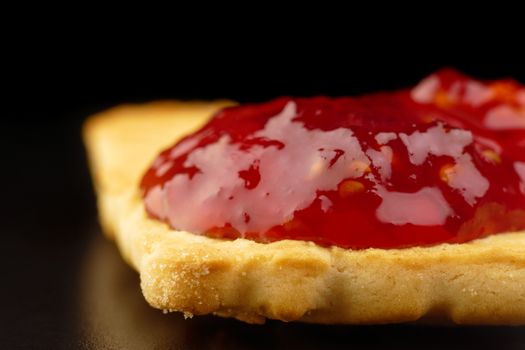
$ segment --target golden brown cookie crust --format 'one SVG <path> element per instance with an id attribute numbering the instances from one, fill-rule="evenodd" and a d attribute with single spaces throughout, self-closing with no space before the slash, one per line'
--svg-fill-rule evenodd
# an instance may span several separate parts
<path id="1" fill-rule="evenodd" d="M 463 244 L 441 244 L 436 246 L 386 250 L 380 249 L 353 250 L 321 247 L 309 242 L 287 240 L 266 244 L 240 239 L 231 241 L 206 237 L 170 229 L 166 224 L 149 218 L 145 212 L 138 188 L 140 178 L 158 152 L 201 125 L 218 109 L 232 103 L 224 101 L 209 103 L 188 103 L 167 101 L 117 107 L 90 118 L 83 129 L 97 194 L 101 223 L 105 233 L 116 241 L 124 258 L 140 273 L 142 291 L 147 301 L 156 308 L 183 312 L 187 315 L 212 313 L 253 323 L 263 322 L 266 318 L 293 321 L 364 324 L 414 321 L 423 318 L 447 319 L 459 324 L 525 324 L 525 232 L 501 234 Z"/>

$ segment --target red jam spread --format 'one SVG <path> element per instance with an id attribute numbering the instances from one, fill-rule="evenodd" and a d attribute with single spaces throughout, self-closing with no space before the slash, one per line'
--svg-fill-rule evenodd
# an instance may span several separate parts
<path id="1" fill-rule="evenodd" d="M 204 127 L 161 153 L 143 178 L 141 186 L 147 211 L 153 217 L 166 222 L 175 229 L 216 237 L 232 239 L 241 237 L 261 242 L 289 239 L 311 241 L 321 245 L 358 249 L 371 247 L 390 248 L 430 245 L 445 242 L 463 242 L 493 234 L 525 229 L 525 88 L 512 80 L 481 82 L 451 70 L 443 70 L 425 79 L 413 89 L 351 98 L 279 98 L 268 103 L 244 105 L 223 109 Z"/>

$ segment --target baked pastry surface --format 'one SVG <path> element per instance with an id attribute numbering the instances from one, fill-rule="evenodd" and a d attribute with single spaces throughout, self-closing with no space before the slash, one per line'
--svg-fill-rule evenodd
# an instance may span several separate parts
<path id="1" fill-rule="evenodd" d="M 173 144 L 177 139 L 201 126 L 218 109 L 231 103 L 227 102 L 200 103 L 154 102 L 149 104 L 120 106 L 91 117 L 85 124 L 84 135 L 96 190 L 101 224 L 106 235 L 115 240 L 125 260 L 140 273 L 142 291 L 147 301 L 156 308 L 183 312 L 188 316 L 212 313 L 253 323 L 262 323 L 266 318 L 290 321 L 366 324 L 414 321 L 422 318 L 448 320 L 461 324 L 525 324 L 525 232 L 500 234 L 462 244 L 442 244 L 430 247 L 352 250 L 321 247 L 309 242 L 285 240 L 266 244 L 242 239 L 230 240 L 216 239 L 171 229 L 167 224 L 149 218 L 145 211 L 139 189 L 139 181 L 154 158 L 161 150 Z"/>

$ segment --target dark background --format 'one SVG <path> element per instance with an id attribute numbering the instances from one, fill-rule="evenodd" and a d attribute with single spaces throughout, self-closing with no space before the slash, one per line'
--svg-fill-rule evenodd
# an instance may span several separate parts
<path id="1" fill-rule="evenodd" d="M 205 55 L 196 60 L 177 61 L 177 55 L 165 57 L 159 62 L 131 63 L 125 58 L 112 58 L 102 53 L 88 61 L 76 63 L 71 54 L 56 59 L 21 62 L 4 66 L 0 80 L 2 87 L 0 133 L 1 186 L 0 199 L 2 250 L 0 257 L 1 278 L 0 297 L 0 348 L 160 348 L 168 346 L 179 348 L 296 348 L 316 348 L 326 344 L 334 348 L 351 344 L 357 348 L 373 348 L 387 346 L 391 348 L 453 348 L 475 343 L 477 348 L 525 349 L 525 329 L 521 327 L 451 328 L 413 326 L 347 327 L 327 327 L 287 324 L 272 322 L 265 326 L 248 326 L 235 321 L 205 317 L 185 321 L 178 315 L 165 315 L 146 306 L 140 294 L 137 276 L 121 260 L 115 247 L 103 239 L 96 223 L 96 209 L 80 133 L 82 123 L 88 115 L 120 103 L 148 101 L 158 99 L 204 99 L 227 98 L 244 102 L 261 101 L 281 95 L 351 95 L 410 86 L 433 71 L 448 66 L 483 79 L 511 77 L 525 83 L 525 61 L 505 57 L 499 62 L 460 62 L 452 60 L 426 63 L 417 60 L 368 62 L 354 62 L 347 56 L 332 60 L 306 62 L 299 57 L 280 63 L 279 54 L 261 63 L 251 63 L 240 53 L 236 59 L 221 63 Z"/>

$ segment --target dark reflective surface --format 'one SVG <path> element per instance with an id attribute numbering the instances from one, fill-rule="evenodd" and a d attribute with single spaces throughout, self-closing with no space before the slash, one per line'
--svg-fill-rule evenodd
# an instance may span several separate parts
<path id="1" fill-rule="evenodd" d="M 460 349 L 475 345 L 477 349 L 525 349 L 525 327 L 465 327 L 408 325 L 366 326 L 324 326 L 271 321 L 263 325 L 249 325 L 233 320 L 211 317 L 196 317 L 186 320 L 181 314 L 165 314 L 148 306 L 140 291 L 138 275 L 123 262 L 114 244 L 104 239 L 96 228 L 90 235 L 89 247 L 79 267 L 78 298 L 72 306 L 78 310 L 78 345 L 98 349 L 114 348 L 121 349 L 167 348 L 186 349 L 379 349 Z"/>
<path id="2" fill-rule="evenodd" d="M 343 65 L 308 67 L 308 74 L 297 68 L 295 74 L 278 72 L 270 74 L 254 66 L 251 71 L 236 71 L 220 67 L 209 68 L 210 60 L 183 75 L 181 69 L 158 67 L 157 75 L 165 82 L 154 81 L 151 70 L 144 71 L 141 79 L 135 68 L 124 69 L 120 60 L 110 70 L 93 73 L 83 68 L 77 72 L 59 72 L 46 66 L 33 68 L 40 73 L 26 71 L 33 66 L 18 70 L 12 69 L 13 80 L 1 80 L 8 90 L 2 101 L 0 129 L 0 184 L 0 236 L 0 349 L 213 349 L 328 349 L 332 348 L 361 349 L 456 349 L 525 349 L 525 327 L 444 327 L 398 326 L 364 327 L 324 326 L 270 322 L 263 326 L 251 326 L 236 321 L 209 317 L 196 317 L 188 321 L 176 314 L 166 315 L 148 306 L 141 295 L 137 274 L 124 263 L 113 243 L 105 240 L 96 225 L 94 199 L 80 135 L 80 124 L 87 115 L 119 103 L 164 98 L 211 98 L 226 97 L 246 101 L 264 100 L 280 95 L 338 95 L 357 94 L 412 85 L 422 77 L 446 64 L 425 64 L 410 62 L 401 66 L 391 63 L 358 66 L 345 60 Z M 484 78 L 512 76 L 525 83 L 522 61 L 511 66 L 506 55 L 504 65 L 464 63 L 456 67 L 472 75 Z"/>

